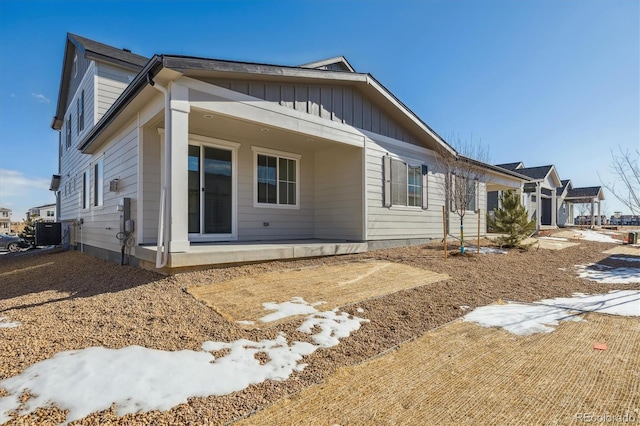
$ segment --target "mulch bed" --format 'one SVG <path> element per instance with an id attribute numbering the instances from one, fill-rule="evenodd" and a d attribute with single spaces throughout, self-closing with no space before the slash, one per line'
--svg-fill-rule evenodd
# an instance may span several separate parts
<path id="1" fill-rule="evenodd" d="M 306 340 L 309 336 L 296 331 L 302 320 L 297 320 L 264 330 L 248 330 L 228 321 L 184 291 L 185 287 L 207 284 L 264 273 L 321 265 L 330 265 L 365 259 L 375 259 L 401 263 L 448 275 L 450 279 L 358 303 L 365 313 L 357 313 L 355 305 L 342 307 L 344 311 L 371 320 L 334 348 L 319 350 L 304 359 L 309 366 L 283 382 L 268 381 L 222 397 L 195 398 L 166 412 L 141 413 L 118 418 L 113 408 L 87 417 L 80 423 L 143 424 L 224 424 L 247 415 L 280 399 L 321 381 L 343 366 L 355 365 L 463 315 L 462 306 L 478 307 L 492 303 L 499 299 L 534 301 L 545 298 L 570 296 L 573 292 L 600 293 L 615 289 L 637 289 L 640 284 L 620 285 L 604 285 L 577 278 L 572 265 L 600 261 L 610 255 L 601 253 L 613 244 L 581 241 L 580 245 L 558 251 L 538 250 L 523 251 L 513 250 L 504 255 L 467 254 L 443 260 L 441 247 L 435 245 L 384 250 L 355 255 L 292 261 L 281 261 L 187 273 L 172 277 L 164 277 L 149 271 L 107 263 L 76 252 L 53 253 L 36 256 L 0 259 L 0 316 L 20 323 L 20 327 L 0 329 L 0 379 L 20 374 L 27 366 L 51 357 L 57 352 L 94 346 L 113 348 L 135 345 L 164 350 L 199 349 L 204 340 L 229 341 L 240 339 L 273 339 L 281 330 L 294 340 Z M 59 409 L 50 408 L 16 420 L 10 424 L 56 424 L 64 415 Z"/>

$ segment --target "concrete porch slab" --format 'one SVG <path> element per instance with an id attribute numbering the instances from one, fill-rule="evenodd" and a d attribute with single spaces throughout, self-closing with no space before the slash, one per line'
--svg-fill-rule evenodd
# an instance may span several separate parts
<path id="1" fill-rule="evenodd" d="M 368 244 L 364 242 L 356 242 L 321 240 L 289 240 L 285 241 L 232 242 L 216 243 L 192 243 L 187 252 L 170 253 L 167 265 L 167 269 L 171 272 L 181 268 L 193 268 L 227 264 L 246 263 L 275 260 L 361 253 L 368 251 Z M 154 268 L 157 250 L 157 246 L 137 246 L 135 255 L 141 262 L 142 266 Z"/>

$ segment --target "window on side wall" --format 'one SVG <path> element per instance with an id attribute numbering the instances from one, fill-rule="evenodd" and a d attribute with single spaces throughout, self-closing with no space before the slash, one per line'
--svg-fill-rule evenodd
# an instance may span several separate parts
<path id="1" fill-rule="evenodd" d="M 384 159 L 384 205 L 387 207 L 395 206 L 414 207 L 426 209 L 428 205 L 427 180 L 428 169 L 426 165 L 418 164 L 411 164 L 404 161 L 386 156 Z"/>
<path id="2" fill-rule="evenodd" d="M 300 155 L 256 148 L 254 146 L 255 163 L 254 198 L 256 207 L 272 207 L 295 208 L 299 208 L 299 167 Z"/>
<path id="3" fill-rule="evenodd" d="M 80 99 L 79 104 L 78 123 L 79 131 L 83 131 L 84 129 L 85 113 L 84 104 L 85 106 L 84 99 L 84 90 L 82 90 Z"/>
<path id="4" fill-rule="evenodd" d="M 76 129 L 77 127 L 77 134 L 79 135 L 81 129 L 80 128 L 80 98 L 78 98 L 76 103 L 77 105 L 77 118 L 78 116 L 77 124 Z"/>
<path id="5" fill-rule="evenodd" d="M 82 209 L 89 209 L 90 205 L 90 171 L 86 170 L 83 174 L 82 185 Z"/>
<path id="6" fill-rule="evenodd" d="M 71 146 L 72 132 L 72 128 L 71 113 L 68 117 L 66 124 L 66 148 L 70 148 Z"/>
<path id="7" fill-rule="evenodd" d="M 104 184 L 103 165 L 103 161 L 101 158 L 94 166 L 94 206 L 103 206 L 104 190 Z"/>

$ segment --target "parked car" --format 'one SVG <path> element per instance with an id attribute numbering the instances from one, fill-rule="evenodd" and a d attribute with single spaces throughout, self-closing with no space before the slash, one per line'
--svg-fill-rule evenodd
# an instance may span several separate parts
<path id="1" fill-rule="evenodd" d="M 11 236 L 4 234 L 0 233 L 0 251 L 4 251 L 15 252 L 19 251 L 29 246 L 29 244 L 19 237 L 15 236 Z"/>

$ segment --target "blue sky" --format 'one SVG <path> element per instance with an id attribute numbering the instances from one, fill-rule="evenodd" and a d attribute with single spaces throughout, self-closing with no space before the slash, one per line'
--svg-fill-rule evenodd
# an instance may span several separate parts
<path id="1" fill-rule="evenodd" d="M 555 164 L 562 179 L 571 179 L 575 186 L 594 186 L 614 179 L 609 172 L 610 150 L 619 146 L 631 150 L 640 149 L 640 2 L 632 0 L 550 0 L 300 1 L 69 1 L 0 1 L 0 205 L 14 210 L 14 219 L 21 219 L 28 208 L 55 201 L 48 188 L 51 175 L 57 171 L 57 133 L 49 128 L 56 106 L 66 31 L 148 56 L 158 52 L 287 65 L 295 65 L 344 54 L 357 71 L 370 73 L 443 137 L 470 140 L 489 146 L 491 163 L 522 161 L 528 166 Z M 627 211 L 608 192 L 605 212 Z"/>

